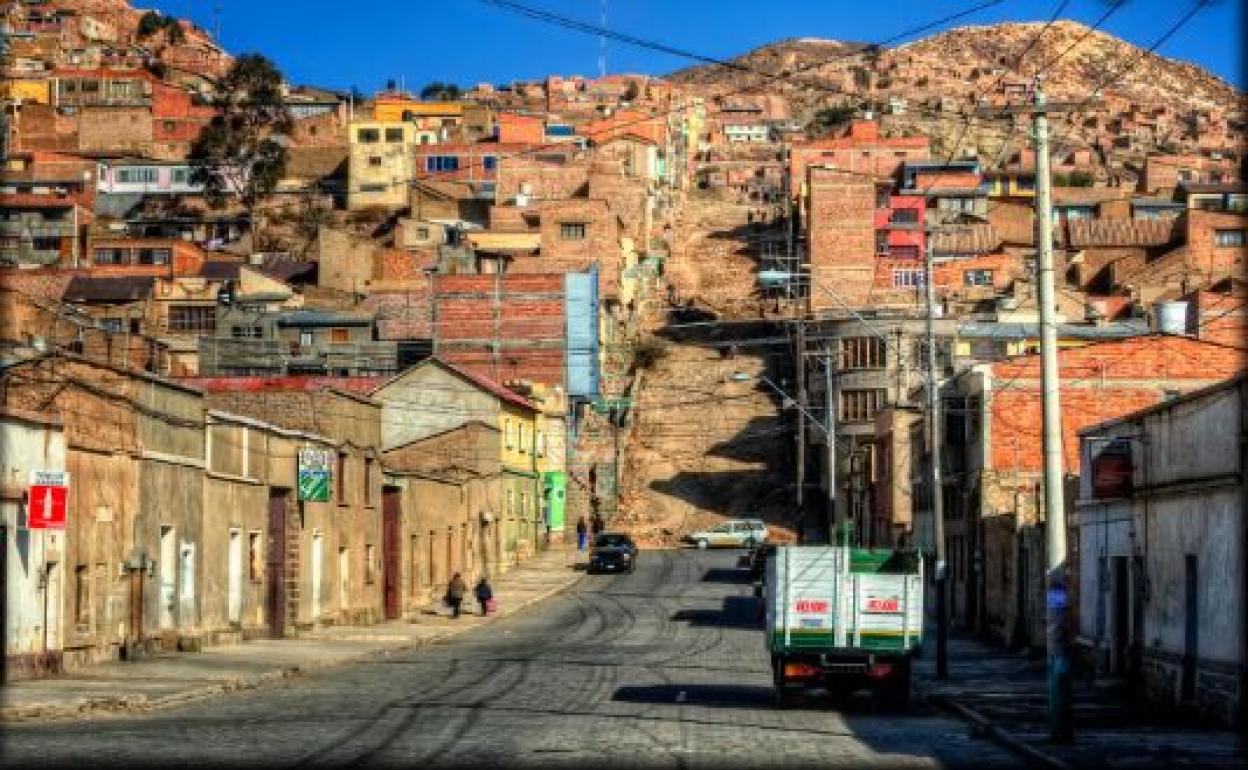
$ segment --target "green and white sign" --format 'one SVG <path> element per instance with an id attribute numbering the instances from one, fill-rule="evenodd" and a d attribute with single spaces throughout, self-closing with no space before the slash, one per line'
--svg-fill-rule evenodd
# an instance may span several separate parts
<path id="1" fill-rule="evenodd" d="M 331 475 L 331 452 L 325 449 L 304 447 L 298 451 L 298 487 L 300 500 L 314 502 L 326 502 L 330 501 Z"/>

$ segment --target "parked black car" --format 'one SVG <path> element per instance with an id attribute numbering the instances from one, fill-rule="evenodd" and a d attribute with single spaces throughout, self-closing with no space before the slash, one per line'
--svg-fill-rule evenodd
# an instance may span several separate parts
<path id="1" fill-rule="evenodd" d="M 600 533 L 595 539 L 591 547 L 587 569 L 588 573 L 607 572 L 634 572 L 636 563 L 638 549 L 630 536 L 620 533 Z"/>

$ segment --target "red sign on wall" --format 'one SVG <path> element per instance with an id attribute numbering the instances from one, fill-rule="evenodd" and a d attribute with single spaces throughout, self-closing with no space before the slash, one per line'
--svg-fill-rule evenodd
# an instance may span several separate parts
<path id="1" fill-rule="evenodd" d="M 827 613 L 829 604 L 826 600 L 808 600 L 800 599 L 795 602 L 796 608 L 796 612 L 803 613 Z"/>
<path id="2" fill-rule="evenodd" d="M 900 599 L 896 597 L 869 597 L 866 602 L 865 611 L 869 613 L 895 613 L 900 611 Z"/>
<path id="3" fill-rule="evenodd" d="M 64 471 L 32 471 L 28 497 L 27 528 L 32 529 L 65 529 L 67 522 L 67 504 L 69 484 L 69 473 Z"/>

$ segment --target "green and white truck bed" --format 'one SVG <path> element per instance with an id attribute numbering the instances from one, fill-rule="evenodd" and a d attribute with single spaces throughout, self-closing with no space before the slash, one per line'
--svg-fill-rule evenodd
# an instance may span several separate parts
<path id="1" fill-rule="evenodd" d="M 784 705 L 789 694 L 807 689 L 852 690 L 865 686 L 886 694 L 901 706 L 909 699 L 910 659 L 920 650 L 923 640 L 923 560 L 916 550 L 876 550 L 831 546 L 778 546 L 767 563 L 764 593 L 766 644 L 771 655 L 778 705 Z"/>

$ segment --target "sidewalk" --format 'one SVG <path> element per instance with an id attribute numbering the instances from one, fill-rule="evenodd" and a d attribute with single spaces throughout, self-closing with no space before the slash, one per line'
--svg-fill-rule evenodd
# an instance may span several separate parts
<path id="1" fill-rule="evenodd" d="M 1089 768 L 1190 767 L 1217 768 L 1244 767 L 1248 755 L 1240 738 L 1231 730 L 1176 725 L 1113 682 L 1074 681 L 1073 690 L 1075 741 L 1070 745 L 1054 745 L 1048 739 L 1045 661 L 1007 652 L 966 636 L 952 635 L 948 643 L 949 677 L 946 681 L 935 680 L 935 635 L 928 635 L 924 653 L 914 666 L 916 693 L 937 705 L 951 709 L 1037 765 L 1058 768 Z"/>
<path id="2" fill-rule="evenodd" d="M 161 708 L 240 689 L 249 689 L 315 670 L 365 659 L 384 652 L 430 644 L 519 611 L 573 585 L 586 573 L 576 568 L 582 558 L 575 550 L 554 549 L 540 553 L 493 581 L 499 612 L 486 618 L 471 613 L 454 620 L 429 608 L 411 620 L 391 621 L 372 626 L 332 626 L 301 634 L 298 638 L 256 640 L 233 645 L 208 647 L 197 653 L 166 653 L 130 662 L 105 662 L 80 672 L 52 678 L 6 683 L 0 693 L 0 723 L 34 719 L 42 720 Z M 469 613 L 477 612 L 475 602 L 464 603 Z"/>

